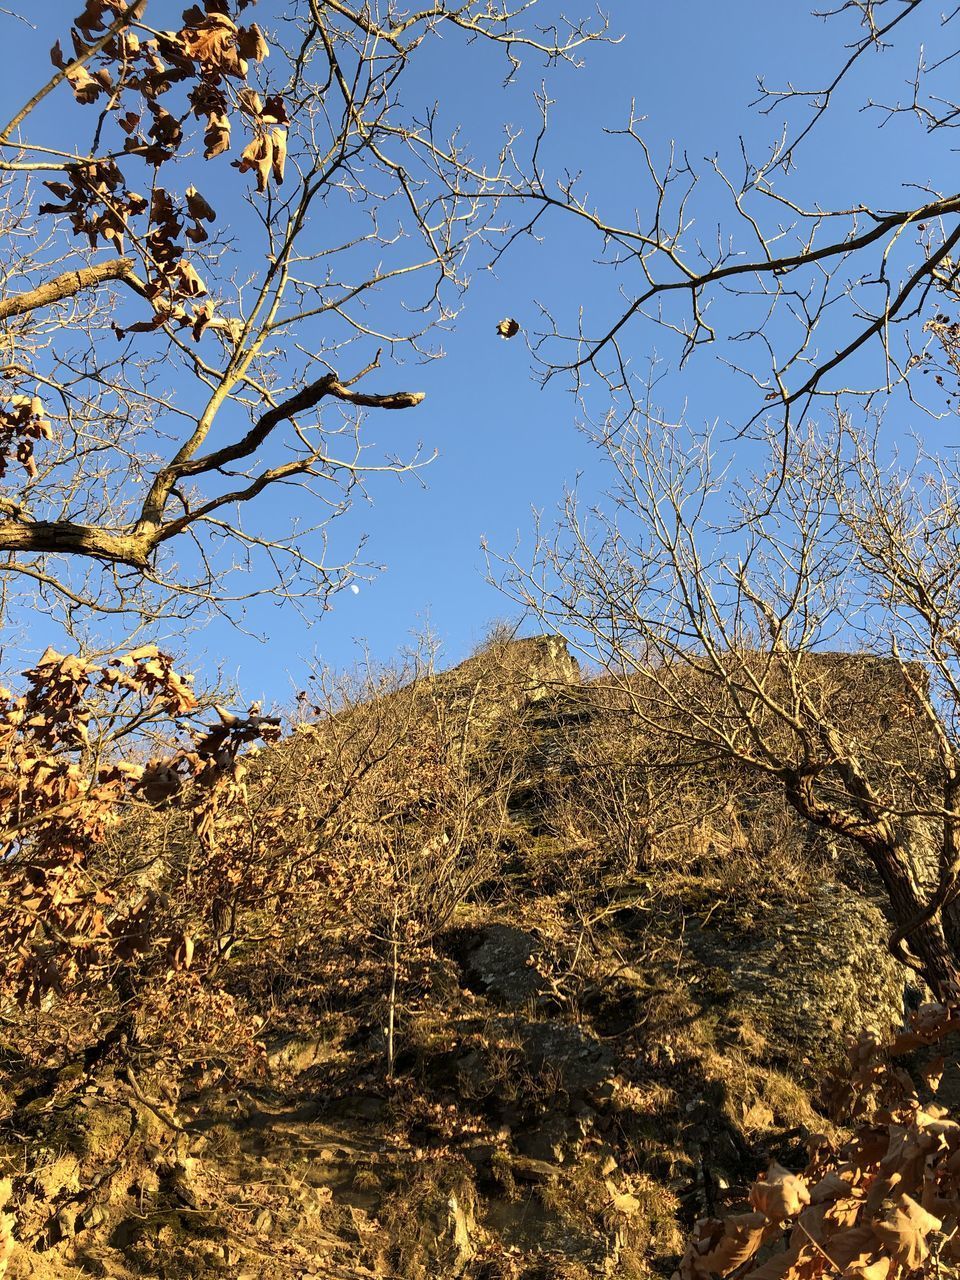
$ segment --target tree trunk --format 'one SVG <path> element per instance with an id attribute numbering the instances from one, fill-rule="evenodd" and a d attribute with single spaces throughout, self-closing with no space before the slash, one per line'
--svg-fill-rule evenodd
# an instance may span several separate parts
<path id="1" fill-rule="evenodd" d="M 902 961 L 906 959 L 903 947 L 896 945 L 901 937 L 914 958 L 916 967 L 938 1000 L 946 1004 L 960 1004 L 960 951 L 946 935 L 947 924 L 940 911 L 928 919 L 923 916 L 930 896 L 916 876 L 908 831 L 898 830 L 886 816 L 876 816 L 882 810 L 862 772 L 849 757 L 838 762 L 849 791 L 857 806 L 855 811 L 843 811 L 820 800 L 815 791 L 816 771 L 800 771 L 784 774 L 786 798 L 798 813 L 821 828 L 852 838 L 869 856 L 882 880 L 897 928 L 889 941 L 893 954 Z"/>
<path id="2" fill-rule="evenodd" d="M 943 928 L 947 942 L 959 966 L 960 964 L 960 900 L 955 900 L 945 906 L 942 914 Z"/>
<path id="3" fill-rule="evenodd" d="M 923 967 L 922 975 L 938 999 L 945 1003 L 957 1003 L 960 999 L 960 967 L 957 949 L 947 937 L 947 921 L 939 916 L 914 925 L 926 905 L 926 897 L 913 877 L 904 851 L 896 845 L 878 843 L 868 851 L 883 881 L 898 928 L 903 929 L 906 945 Z"/>

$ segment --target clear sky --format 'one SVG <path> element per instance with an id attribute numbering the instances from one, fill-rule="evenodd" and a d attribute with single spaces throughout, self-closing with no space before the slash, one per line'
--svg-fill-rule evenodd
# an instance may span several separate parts
<path id="1" fill-rule="evenodd" d="M 373 438 L 395 440 L 399 451 L 419 439 L 440 455 L 423 475 L 425 490 L 414 481 L 374 485 L 372 505 L 359 503 L 351 517 L 353 531 L 368 534 L 367 555 L 387 567 L 374 581 L 336 596 L 332 610 L 316 618 L 261 601 L 244 622 L 249 634 L 218 621 L 178 642 L 201 673 L 221 669 L 250 697 L 285 700 L 303 681 L 305 662 L 314 657 L 338 667 L 353 662 L 362 643 L 385 660 L 426 624 L 439 637 L 448 662 L 463 658 L 495 618 L 510 615 L 510 604 L 486 581 L 481 537 L 503 552 L 530 538 L 533 507 L 550 512 L 579 472 L 594 486 L 593 457 L 576 431 L 577 405 L 561 379 L 539 388 L 523 338 L 504 343 L 494 332 L 501 316 L 516 316 L 527 333 L 538 330 L 538 302 L 574 323 L 581 305 L 597 330 L 618 312 L 617 277 L 592 262 L 596 244 L 559 218 L 544 226 L 544 243 L 519 243 L 493 273 L 477 274 L 460 320 L 444 340 L 446 358 L 386 380 L 427 393 L 425 403 L 412 413 L 369 415 L 367 429 Z M 602 207 L 625 214 L 651 197 L 640 179 L 637 154 L 602 133 L 625 124 L 633 100 L 654 155 L 664 157 L 673 140 L 701 170 L 713 154 L 736 170 L 742 136 L 757 147 L 777 136 L 781 121 L 749 110 L 760 74 L 773 83 L 817 83 L 829 78 L 843 57 L 842 38 L 855 30 L 814 20 L 804 4 L 773 0 L 670 0 L 613 0 L 606 8 L 621 43 L 588 47 L 583 68 L 548 72 L 554 107 L 546 159 L 553 171 L 584 169 L 587 187 Z M 933 179 L 944 160 L 943 143 L 928 148 L 922 130 L 895 122 L 882 132 L 852 109 L 865 98 L 901 95 L 919 44 L 938 38 L 925 11 L 905 34 L 901 50 L 867 59 L 845 90 L 836 118 L 811 137 L 791 191 L 831 204 L 904 201 L 901 182 Z M 462 47 L 435 48 L 418 71 L 420 92 L 441 102 L 446 120 L 461 120 L 481 151 L 495 143 L 503 120 L 533 126 L 532 94 L 546 72 L 531 61 L 516 84 L 502 89 L 499 63 L 464 76 Z M 733 422 L 746 409 L 748 389 L 707 350 L 661 386 L 664 400 L 693 424 Z M 54 15 L 62 28 L 79 6 L 76 0 L 45 0 L 29 7 L 36 31 L 0 14 L 6 48 L 3 110 L 45 73 Z M 627 333 L 626 348 L 637 368 L 658 355 L 673 355 L 653 326 L 638 324 Z M 718 190 L 708 182 L 691 207 L 703 236 L 715 236 L 720 210 Z M 543 10 L 587 12 L 582 0 L 541 0 Z M 170 10 L 165 26 L 175 25 L 181 5 L 152 0 L 152 10 Z M 269 30 L 271 0 L 263 0 L 255 16 Z"/>

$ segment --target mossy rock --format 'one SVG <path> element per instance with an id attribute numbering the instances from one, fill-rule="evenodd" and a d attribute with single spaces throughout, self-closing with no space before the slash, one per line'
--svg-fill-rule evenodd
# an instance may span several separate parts
<path id="1" fill-rule="evenodd" d="M 763 1031 L 769 1060 L 806 1077 L 842 1060 L 848 1037 L 869 1026 L 885 1034 L 902 1023 L 907 972 L 890 956 L 884 943 L 890 926 L 876 904 L 841 886 L 825 885 L 800 899 L 784 895 L 768 901 L 740 904 L 736 912 L 711 911 L 702 923 L 687 915 L 682 942 L 682 975 L 703 1006 L 704 1016 L 715 1006 L 722 1006 L 721 1024 L 745 1019 Z"/>

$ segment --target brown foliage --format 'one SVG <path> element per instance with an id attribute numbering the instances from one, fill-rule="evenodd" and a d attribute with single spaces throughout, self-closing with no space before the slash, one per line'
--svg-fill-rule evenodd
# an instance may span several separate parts
<path id="1" fill-rule="evenodd" d="M 194 727 L 201 708 L 192 687 L 152 645 L 102 663 L 49 652 L 0 709 L 0 812 L 6 825 L 0 902 L 0 938 L 10 956 L 0 998 L 87 1018 L 84 1036 L 126 1026 L 127 1049 L 143 1065 L 172 1057 L 250 1061 L 256 1026 L 226 992 L 233 958 L 256 953 L 265 965 L 307 946 L 324 963 L 360 955 L 381 975 L 376 1000 L 389 996 L 395 1009 L 426 974 L 435 938 L 461 902 L 496 876 L 515 766 L 508 741 L 490 742 L 505 712 L 516 713 L 495 656 L 481 662 L 464 680 L 433 676 L 428 667 L 364 673 L 354 680 L 320 676 L 316 690 L 302 696 L 305 717 L 295 733 L 280 742 L 278 721 L 253 708 L 244 717 L 215 706 L 216 721 Z"/>
<path id="2" fill-rule="evenodd" d="M 0 480 L 5 475 L 9 458 L 12 453 L 31 479 L 38 472 L 34 456 L 34 441 L 51 438 L 51 424 L 45 417 L 40 397 L 15 396 L 11 398 L 9 407 L 0 408 Z"/>
<path id="3" fill-rule="evenodd" d="M 207 238 L 201 221 L 215 221 L 216 211 L 192 184 L 179 196 L 154 181 L 149 201 L 129 187 L 123 164 L 124 158 L 139 157 L 155 170 L 176 159 L 185 139 L 179 106 L 169 111 L 161 98 L 186 95 L 186 114 L 204 124 L 207 160 L 230 149 L 232 115 L 239 114 L 252 138 L 236 163 L 241 172 L 257 167 L 258 190 L 264 191 L 270 176 L 282 183 L 287 117 L 281 98 L 273 94 L 264 106 L 255 91 L 229 92 L 229 81 L 246 82 L 250 61 L 261 63 L 270 50 L 257 24 L 243 26 L 233 20 L 230 0 L 208 0 L 204 9 L 196 4 L 184 10 L 181 29 L 145 39 L 122 23 L 126 6 L 119 0 L 97 0 L 77 18 L 71 34 L 76 60 L 68 61 L 58 40 L 50 53 L 54 66 L 64 71 L 79 104 L 97 104 L 121 134 L 119 157 L 66 165 L 64 179 L 44 183 L 56 199 L 40 205 L 39 213 L 66 214 L 75 235 L 85 238 L 92 250 L 107 242 L 122 255 L 128 237 L 148 247 L 148 274 L 142 292 L 153 305 L 151 319 L 115 329 L 117 336 L 160 327 L 171 320 L 190 330 L 194 321 L 183 305 L 207 292 L 201 277 L 189 260 L 182 233 L 188 222 L 185 239 L 197 245 Z M 89 58 L 89 45 L 117 28 L 95 56 Z M 270 155 L 264 169 L 251 163 L 251 156 L 265 151 Z"/>
<path id="4" fill-rule="evenodd" d="M 960 1214 L 960 1125 L 944 1106 L 922 1102 L 909 1074 L 894 1062 L 921 1047 L 933 1045 L 958 1028 L 958 1019 L 941 1005 L 926 1005 L 915 1015 L 913 1027 L 884 1047 L 875 1035 L 865 1033 L 851 1047 L 850 1071 L 835 1087 L 836 1099 L 861 1117 L 851 1136 L 835 1145 L 819 1135 L 810 1139 L 810 1163 L 797 1175 L 775 1164 L 750 1189 L 751 1212 L 699 1223 L 676 1274 L 684 1280 L 712 1276 L 749 1277 L 753 1280 L 808 1280 L 837 1274 L 868 1280 L 893 1280 L 921 1273 L 933 1257 L 954 1264 L 960 1256 L 956 1240 Z"/>
<path id="5" fill-rule="evenodd" d="M 131 876 L 106 875 L 100 859 L 109 835 L 132 807 L 148 807 L 159 794 L 170 795 L 191 783 L 195 793 L 193 816 L 198 831 L 206 831 L 239 785 L 239 747 L 255 736 L 271 736 L 276 723 L 256 717 L 235 718 L 152 760 L 131 749 L 131 739 L 148 728 L 154 732 L 199 709 L 191 685 L 153 645 L 146 645 L 102 664 L 48 650 L 34 669 L 25 672 L 26 688 L 18 696 L 4 689 L 0 695 L 0 857 L 4 869 L 0 937 L 8 960 L 0 992 L 22 1003 L 48 1004 L 54 995 L 87 995 L 138 958 L 175 969 L 189 967 L 194 949 L 189 935 L 177 935 L 153 894 L 134 885 Z"/>

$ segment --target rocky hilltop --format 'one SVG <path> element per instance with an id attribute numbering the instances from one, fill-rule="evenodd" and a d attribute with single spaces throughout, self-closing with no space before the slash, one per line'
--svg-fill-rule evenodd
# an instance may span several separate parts
<path id="1" fill-rule="evenodd" d="M 818 1086 L 854 1032 L 901 1022 L 905 974 L 885 953 L 886 919 L 869 877 L 844 851 L 826 847 L 770 794 L 739 796 L 737 778 L 652 775 L 636 730 L 610 710 L 559 640 L 543 637 L 491 646 L 454 670 L 393 691 L 375 718 L 359 701 L 313 720 L 251 761 L 251 793 L 298 787 L 318 807 L 329 770 L 362 740 L 370 752 L 384 725 L 442 726 L 470 803 L 448 801 L 442 827 L 420 792 L 350 828 L 350 838 L 315 819 L 311 829 L 338 850 L 370 850 L 391 829 L 389 876 L 353 878 L 317 924 L 277 938 L 254 911 L 223 960 L 224 995 L 256 1025 L 256 1053 L 239 1064 L 197 1051 L 175 1063 L 150 1055 L 42 1061 L 22 1048 L 25 1029 L 7 1018 L 0 1032 L 0 1204 L 9 1280 L 79 1276 L 259 1280 L 299 1277 L 564 1277 L 669 1275 L 695 1218 L 736 1204 L 747 1183 L 773 1156 L 790 1165 L 810 1135 L 829 1127 Z M 31 1042 L 55 1040 L 54 1013 L 32 1015 Z M 164 840 L 188 839 L 168 816 Z M 875 698 L 857 704 L 887 714 Z"/>

